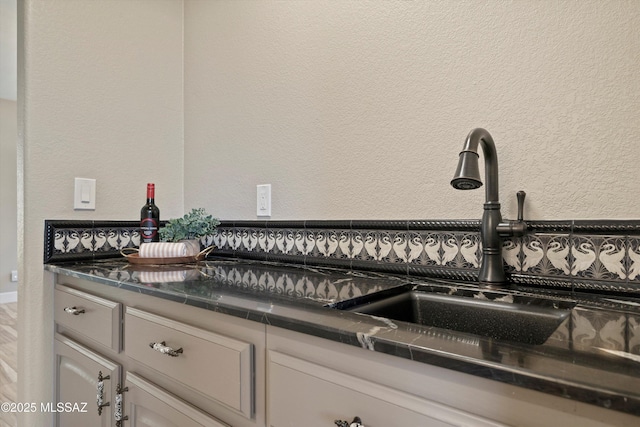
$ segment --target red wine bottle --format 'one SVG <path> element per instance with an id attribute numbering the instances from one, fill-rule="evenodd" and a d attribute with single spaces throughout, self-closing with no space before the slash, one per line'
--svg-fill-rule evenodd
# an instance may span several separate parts
<path id="1" fill-rule="evenodd" d="M 141 208 L 140 234 L 141 236 L 140 243 L 159 242 L 159 233 L 158 235 L 160 213 L 159 209 L 155 204 L 155 185 L 152 183 L 147 183 L 147 203 Z"/>

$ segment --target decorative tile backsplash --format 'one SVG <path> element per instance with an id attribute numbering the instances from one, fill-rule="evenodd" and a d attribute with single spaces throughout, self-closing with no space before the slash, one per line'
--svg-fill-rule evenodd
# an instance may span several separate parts
<path id="1" fill-rule="evenodd" d="M 414 276 L 426 276 L 476 281 L 482 254 L 479 232 L 480 220 L 457 221 L 349 221 L 340 221 L 223 221 L 215 234 L 201 240 L 203 246 L 216 245 L 215 255 L 354 269 L 372 270 Z M 514 283 L 609 291 L 640 293 L 640 220 L 627 221 L 528 221 L 528 233 L 522 238 L 505 239 L 503 246 L 504 264 Z M 66 221 L 50 220 L 45 223 L 45 263 L 119 256 L 122 248 L 139 246 L 138 221 Z"/>
<path id="2" fill-rule="evenodd" d="M 140 242 L 139 227 L 139 221 L 84 221 L 46 220 L 44 234 L 44 262 L 49 263 L 67 261 L 88 260 L 121 256 L 120 251 L 124 248 L 130 247 L 137 248 Z"/>

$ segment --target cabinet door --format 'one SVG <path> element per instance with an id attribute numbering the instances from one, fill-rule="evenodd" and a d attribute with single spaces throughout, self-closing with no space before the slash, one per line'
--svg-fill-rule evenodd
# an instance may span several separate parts
<path id="1" fill-rule="evenodd" d="M 67 338 L 58 335 L 55 341 L 56 365 L 56 401 L 42 405 L 50 405 L 45 410 L 56 413 L 56 425 L 60 427 L 84 427 L 89 426 L 104 427 L 113 426 L 113 398 L 117 384 L 120 380 L 120 366 L 108 360 L 94 352 Z M 99 410 L 97 397 L 99 393 L 98 387 L 100 372 L 102 376 L 102 385 L 103 407 Z"/>
<path id="2" fill-rule="evenodd" d="M 228 427 L 228 425 L 221 422 L 155 385 L 132 373 L 126 372 L 125 392 L 122 399 L 124 403 L 123 417 L 126 417 L 124 426 L 134 427 Z"/>
<path id="3" fill-rule="evenodd" d="M 335 419 L 350 423 L 356 416 L 360 418 L 364 426 L 371 427 L 407 426 L 434 427 L 471 426 L 497 427 L 501 424 L 397 390 L 339 372 L 326 367 L 274 351 L 269 351 L 268 380 L 268 425 L 272 427 L 282 427 L 296 425 L 302 425 L 310 427 L 324 427 L 334 425 Z"/>

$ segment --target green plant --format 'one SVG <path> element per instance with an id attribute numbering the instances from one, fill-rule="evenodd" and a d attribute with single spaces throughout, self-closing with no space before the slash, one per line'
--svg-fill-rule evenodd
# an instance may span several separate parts
<path id="1" fill-rule="evenodd" d="M 193 209 L 181 218 L 170 219 L 164 227 L 160 228 L 159 232 L 161 241 L 176 242 L 183 240 L 196 239 L 213 234 L 220 221 L 211 215 L 207 215 L 204 208 Z"/>

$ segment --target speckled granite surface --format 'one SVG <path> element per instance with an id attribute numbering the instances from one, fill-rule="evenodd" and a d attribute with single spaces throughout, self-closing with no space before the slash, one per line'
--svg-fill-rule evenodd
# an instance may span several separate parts
<path id="1" fill-rule="evenodd" d="M 211 258 L 196 265 L 144 267 L 131 265 L 124 258 L 47 264 L 45 270 L 178 302 L 393 355 L 604 407 L 640 416 L 640 301 L 626 296 L 603 295 L 528 288 L 498 292 L 479 289 L 471 283 L 363 272 L 227 258 Z M 408 290 L 417 287 L 428 294 L 475 302 L 485 300 L 500 305 L 508 311 L 528 310 L 530 306 L 557 307 L 562 316 L 557 325 L 540 343 L 527 340 L 518 321 L 505 321 L 500 326 L 506 334 L 491 332 L 483 334 L 461 327 L 460 319 L 448 326 L 446 316 L 437 316 L 439 321 L 426 321 L 426 326 L 390 318 L 341 310 L 380 292 L 394 293 L 404 287 Z M 485 316 L 482 311 L 475 319 L 472 315 L 468 323 L 480 323 Z M 547 311 L 538 314 L 544 318 Z"/>

